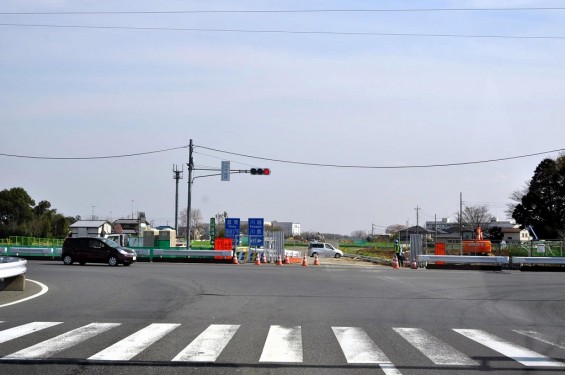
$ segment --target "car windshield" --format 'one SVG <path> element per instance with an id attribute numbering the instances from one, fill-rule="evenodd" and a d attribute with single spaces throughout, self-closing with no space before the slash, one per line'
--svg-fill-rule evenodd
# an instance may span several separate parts
<path id="1" fill-rule="evenodd" d="M 103 242 L 107 245 L 114 248 L 120 248 L 120 245 L 116 242 L 112 240 L 108 239 L 102 239 Z"/>

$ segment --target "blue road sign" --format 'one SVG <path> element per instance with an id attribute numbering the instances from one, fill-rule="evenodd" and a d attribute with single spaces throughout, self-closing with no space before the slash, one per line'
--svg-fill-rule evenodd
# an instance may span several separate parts
<path id="1" fill-rule="evenodd" d="M 240 219 L 238 218 L 226 218 L 225 221 L 225 237 L 234 239 L 233 240 L 235 245 L 239 245 L 240 233 Z"/>
<path id="2" fill-rule="evenodd" d="M 264 246 L 264 218 L 248 218 L 248 225 L 249 245 L 255 247 L 260 247 Z"/>

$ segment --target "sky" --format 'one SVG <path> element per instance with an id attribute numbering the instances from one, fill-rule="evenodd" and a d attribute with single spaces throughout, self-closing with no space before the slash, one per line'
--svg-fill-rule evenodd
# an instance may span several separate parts
<path id="1" fill-rule="evenodd" d="M 22 186 L 36 202 L 46 200 L 63 215 L 110 219 L 125 218 L 142 211 L 153 225 L 174 225 L 176 188 L 173 167 L 185 170 L 179 185 L 179 209 L 187 208 L 188 144 L 193 140 L 195 168 L 220 169 L 221 161 L 229 160 L 233 171 L 268 166 L 271 176 L 232 174 L 229 183 L 218 176 L 195 178 L 192 189 L 192 208 L 200 210 L 205 221 L 221 211 L 240 219 L 255 218 L 300 223 L 303 231 L 346 234 L 361 230 L 383 234 L 387 226 L 454 218 L 462 195 L 465 206 L 487 205 L 492 215 L 504 220 L 510 193 L 523 187 L 541 161 L 565 148 L 565 9 L 562 1 L 491 0 L 487 1 L 237 1 L 132 1 L 2 0 L 0 10 L 0 190 Z M 474 164 L 464 163 L 505 158 L 514 159 Z M 563 9 L 511 10 L 530 7 Z M 217 173 L 197 170 L 195 176 Z"/>

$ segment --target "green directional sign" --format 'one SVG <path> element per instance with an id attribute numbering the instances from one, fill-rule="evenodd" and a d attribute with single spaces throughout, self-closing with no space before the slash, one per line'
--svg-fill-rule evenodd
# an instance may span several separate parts
<path id="1" fill-rule="evenodd" d="M 210 218 L 210 243 L 214 248 L 216 233 L 216 225 L 215 218 Z"/>

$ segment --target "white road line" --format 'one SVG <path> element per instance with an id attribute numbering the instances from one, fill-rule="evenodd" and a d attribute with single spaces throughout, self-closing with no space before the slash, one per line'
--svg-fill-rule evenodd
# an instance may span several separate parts
<path id="1" fill-rule="evenodd" d="M 274 362 L 295 363 L 299 363 L 303 361 L 301 326 L 287 327 L 276 325 L 271 326 L 259 361 L 262 362 Z"/>
<path id="2" fill-rule="evenodd" d="M 151 345 L 181 325 L 179 324 L 159 324 L 155 323 L 148 326 L 131 335 L 94 355 L 88 358 L 88 360 L 100 360 L 104 361 L 111 360 L 115 361 L 122 360 L 130 360 Z"/>
<path id="3" fill-rule="evenodd" d="M 184 349 L 176 356 L 171 361 L 209 362 L 214 362 L 218 357 L 240 327 L 239 325 L 211 325 L 195 339 Z"/>
<path id="4" fill-rule="evenodd" d="M 40 282 L 29 279 L 25 280 L 28 281 L 38 284 L 41 288 L 41 291 L 36 294 L 29 297 L 25 298 L 12 302 L 1 305 L 0 304 L 0 308 L 16 304 L 30 300 L 38 297 L 44 294 L 48 291 L 48 287 Z"/>
<path id="5" fill-rule="evenodd" d="M 496 336 L 480 330 L 470 329 L 454 329 L 454 331 L 459 333 L 464 336 L 497 352 L 513 359 L 528 367 L 565 367 L 565 364 L 528 349 L 503 340 Z"/>
<path id="6" fill-rule="evenodd" d="M 38 331 L 57 325 L 63 322 L 33 322 L 27 324 L 0 331 L 0 344 Z"/>
<path id="7" fill-rule="evenodd" d="M 402 375 L 391 362 L 384 353 L 367 334 L 365 331 L 357 327 L 331 327 L 345 356 L 348 363 L 355 364 L 378 364 L 386 375 Z"/>
<path id="8" fill-rule="evenodd" d="M 82 342 L 110 329 L 120 325 L 119 323 L 91 323 L 91 324 L 81 327 L 40 343 L 24 349 L 4 357 L 2 359 L 31 359 L 46 358 L 58 352 L 62 351 Z"/>
<path id="9" fill-rule="evenodd" d="M 348 363 L 363 364 L 368 364 L 391 363 L 389 359 L 367 334 L 365 331 L 357 327 L 331 327 L 339 343 Z"/>
<path id="10" fill-rule="evenodd" d="M 545 343 L 562 349 L 565 349 L 565 340 L 560 340 L 556 341 L 553 337 L 534 331 L 528 330 L 512 330 L 515 332 L 529 337 L 534 339 Z"/>
<path id="11" fill-rule="evenodd" d="M 451 365 L 474 366 L 479 364 L 458 350 L 434 337 L 422 329 L 416 328 L 392 328 L 396 332 L 417 349 L 434 363 L 440 365 Z"/>

